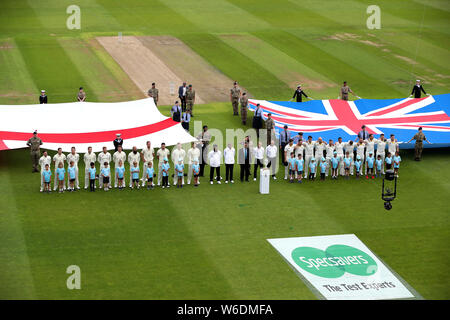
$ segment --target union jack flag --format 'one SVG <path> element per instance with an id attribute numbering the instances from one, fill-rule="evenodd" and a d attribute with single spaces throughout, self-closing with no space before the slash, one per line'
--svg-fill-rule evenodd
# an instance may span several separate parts
<path id="1" fill-rule="evenodd" d="M 411 148 L 414 144 L 401 143 L 410 140 L 418 128 L 422 127 L 427 139 L 432 143 L 431 147 L 439 147 L 450 146 L 450 94 L 430 96 L 422 98 L 391 99 L 387 100 L 362 99 L 354 101 L 332 100 L 317 100 L 299 103 L 295 102 L 272 101 L 249 99 L 249 109 L 254 111 L 258 102 L 263 112 L 263 119 L 267 119 L 267 114 L 271 113 L 276 125 L 278 134 L 286 124 L 293 135 L 299 132 L 304 132 L 306 136 L 311 135 L 315 139 L 320 136 L 325 139 L 336 139 L 341 136 L 345 140 L 354 139 L 360 130 L 362 125 L 366 126 L 367 131 L 376 135 L 384 133 L 387 138 L 394 133 L 402 148 Z"/>

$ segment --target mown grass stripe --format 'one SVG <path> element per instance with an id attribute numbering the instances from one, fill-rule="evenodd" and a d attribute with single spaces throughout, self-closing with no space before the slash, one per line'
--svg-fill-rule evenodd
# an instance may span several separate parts
<path id="1" fill-rule="evenodd" d="M 210 34 L 189 34 L 184 36 L 183 41 L 201 56 L 231 79 L 238 81 L 240 85 L 246 89 L 255 97 L 262 99 L 282 99 L 292 94 L 292 90 L 287 85 L 265 69 L 258 65 L 258 64 L 235 49 L 226 44 L 217 37 Z M 230 88 L 233 86 L 231 82 Z"/>

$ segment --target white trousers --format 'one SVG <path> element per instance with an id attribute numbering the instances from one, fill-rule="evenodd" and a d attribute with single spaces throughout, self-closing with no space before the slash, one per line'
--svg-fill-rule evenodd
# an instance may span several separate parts
<path id="1" fill-rule="evenodd" d="M 312 155 L 309 155 L 305 154 L 304 165 L 305 178 L 309 177 L 308 176 L 309 165 L 312 157 Z"/>
<path id="2" fill-rule="evenodd" d="M 187 180 L 187 184 L 190 184 L 192 179 L 193 173 L 193 171 L 192 164 L 189 164 L 188 167 Z"/>
<path id="3" fill-rule="evenodd" d="M 345 175 L 344 164 L 343 157 L 345 156 L 342 154 L 337 154 L 337 156 L 340 160 L 338 166 L 338 175 L 344 176 Z"/>

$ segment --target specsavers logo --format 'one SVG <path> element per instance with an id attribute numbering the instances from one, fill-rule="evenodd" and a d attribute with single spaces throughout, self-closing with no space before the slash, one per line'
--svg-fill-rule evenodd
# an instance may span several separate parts
<path id="1" fill-rule="evenodd" d="M 366 253 L 356 248 L 345 245 L 333 245 L 328 247 L 325 251 L 311 247 L 298 247 L 292 251 L 291 256 L 295 263 L 304 270 L 315 275 L 326 278 L 338 278 L 345 274 L 345 272 L 355 275 L 364 276 L 369 276 L 375 274 L 378 269 L 376 262 Z"/>

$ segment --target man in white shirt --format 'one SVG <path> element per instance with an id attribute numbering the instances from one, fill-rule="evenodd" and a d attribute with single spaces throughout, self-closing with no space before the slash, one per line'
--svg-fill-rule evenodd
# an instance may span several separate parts
<path id="1" fill-rule="evenodd" d="M 371 153 L 373 157 L 375 154 L 375 146 L 376 140 L 373 135 L 374 134 L 369 134 L 369 138 L 368 139 L 364 141 L 366 146 L 366 152 L 365 150 L 366 160 L 370 153 Z M 367 160 L 365 163 L 365 168 L 367 172 Z"/>
<path id="2" fill-rule="evenodd" d="M 353 175 L 354 173 L 354 153 L 355 145 L 353 141 L 354 140 L 350 140 L 346 143 L 344 143 L 344 152 L 345 154 L 348 152 L 351 159 L 350 168 L 350 174 Z"/>
<path id="3" fill-rule="evenodd" d="M 167 158 L 169 158 L 170 153 L 169 149 L 167 149 L 164 142 L 162 144 L 161 142 L 161 147 L 157 152 L 157 156 L 159 161 L 158 166 L 158 180 L 157 185 L 160 186 L 162 177 L 162 164 L 164 163 L 164 159 Z"/>
<path id="4" fill-rule="evenodd" d="M 343 142 L 341 137 L 339 137 L 337 142 L 335 144 L 335 150 L 337 153 L 337 157 L 340 159 L 339 164 L 339 174 L 342 176 L 344 176 L 344 164 L 342 160 L 343 160 L 344 156 L 344 151 L 345 143 Z"/>
<path id="5" fill-rule="evenodd" d="M 79 158 L 80 158 L 78 153 L 76 153 L 76 148 L 74 147 L 71 148 L 71 154 L 70 152 L 67 156 L 67 162 L 69 165 L 72 161 L 74 162 L 75 172 L 75 185 L 76 189 L 80 189 L 79 185 L 78 170 L 78 166 Z M 67 183 L 67 188 L 68 188 L 70 183 L 68 178 Z"/>
<path id="6" fill-rule="evenodd" d="M 122 150 L 122 146 L 120 144 L 118 147 L 118 151 L 116 151 L 113 155 L 113 159 L 115 166 L 114 171 L 118 166 L 119 168 L 119 162 L 122 161 L 122 164 L 125 164 L 126 158 L 126 153 Z M 114 187 L 117 188 L 118 184 L 118 180 L 117 182 L 115 171 L 110 175 L 114 175 Z M 125 174 L 124 177 L 123 186 L 125 186 Z"/>
<path id="7" fill-rule="evenodd" d="M 200 150 L 201 149 L 197 148 L 195 141 L 191 143 L 191 148 L 189 149 L 187 153 L 188 163 L 189 167 L 187 177 L 187 184 L 190 184 L 192 179 L 193 174 L 193 170 L 192 165 L 194 164 L 194 160 L 197 159 L 197 161 L 200 157 Z"/>
<path id="8" fill-rule="evenodd" d="M 273 168 L 271 169 L 272 173 L 272 177 L 275 181 L 276 180 L 277 158 L 278 148 L 275 144 L 275 141 L 273 140 L 272 139 L 270 145 L 266 147 L 266 155 L 268 160 L 268 164 L 267 167 L 269 168 Z"/>
<path id="9" fill-rule="evenodd" d="M 88 152 L 84 154 L 83 159 L 83 160 L 85 164 L 85 180 L 84 185 L 86 190 L 89 186 L 89 179 L 90 181 L 89 174 L 89 168 L 91 167 L 90 164 L 92 161 L 95 164 L 97 158 L 95 153 L 92 152 L 92 148 L 90 145 L 88 148 Z"/>
<path id="10" fill-rule="evenodd" d="M 220 169 L 221 159 L 222 155 L 220 150 L 218 150 L 218 148 L 217 144 L 213 144 L 213 150 L 212 150 L 208 153 L 208 157 L 210 168 L 210 183 L 213 184 L 214 171 L 216 171 L 216 179 L 218 184 L 221 184 L 220 177 Z"/>
<path id="11" fill-rule="evenodd" d="M 40 157 L 39 161 L 39 165 L 41 169 L 41 181 L 40 192 L 42 192 L 43 191 L 44 183 L 42 172 L 44 171 L 46 163 L 47 164 L 48 164 L 50 169 L 52 158 L 48 155 L 47 151 L 44 151 L 43 156 Z"/>
<path id="12" fill-rule="evenodd" d="M 262 146 L 262 142 L 258 142 L 258 146 L 253 149 L 253 153 L 255 161 L 254 168 L 254 181 L 258 180 L 257 179 L 257 177 L 258 167 L 263 169 L 264 150 L 264 149 Z"/>
<path id="13" fill-rule="evenodd" d="M 390 151 L 391 155 L 395 155 L 395 152 L 399 151 L 399 145 L 396 138 L 395 140 L 395 137 L 393 133 L 392 135 L 391 133 L 390 138 L 387 142 L 388 150 L 389 153 Z"/>
<path id="14" fill-rule="evenodd" d="M 315 152 L 315 159 L 322 159 L 324 156 L 324 152 L 326 147 L 326 143 L 323 141 L 321 137 L 320 136 L 314 144 Z M 318 174 L 316 173 L 320 170 L 316 170 L 315 176 Z M 318 163 L 320 163 L 319 161 Z"/>
<path id="15" fill-rule="evenodd" d="M 106 162 L 108 163 L 108 167 L 110 167 L 111 157 L 111 155 L 108 151 L 107 153 L 107 148 L 105 145 L 102 150 L 103 151 L 99 153 L 97 157 L 97 161 L 99 162 L 100 166 L 99 172 L 100 171 L 104 168 L 106 168 L 104 164 Z M 99 188 L 102 189 L 103 189 L 103 179 L 99 179 Z M 111 184 L 109 184 L 109 188 L 111 188 Z"/>
<path id="16" fill-rule="evenodd" d="M 295 146 L 293 143 L 293 139 L 289 139 L 289 143 L 285 146 L 284 151 L 284 156 L 283 160 L 285 167 L 285 175 L 284 179 L 287 180 L 288 176 L 288 161 L 291 156 L 291 153 L 294 152 L 295 148 Z"/>
<path id="17" fill-rule="evenodd" d="M 357 156 L 359 156 L 361 160 L 360 172 L 359 173 L 361 176 L 364 172 L 363 167 L 364 167 L 365 157 L 365 153 L 366 143 L 363 141 L 365 140 L 360 139 L 356 145 L 356 150 Z"/>
<path id="18" fill-rule="evenodd" d="M 307 176 L 309 168 L 309 164 L 311 160 L 311 159 L 314 155 L 314 151 L 315 143 L 316 142 L 312 141 L 312 136 L 308 136 L 308 140 L 305 142 L 303 142 L 303 146 L 305 147 L 304 169 L 305 174 L 305 178 L 307 178 Z"/>
<path id="19" fill-rule="evenodd" d="M 172 159 L 174 169 L 175 167 L 179 162 L 179 159 L 182 158 L 183 160 L 182 164 L 184 164 L 184 159 L 186 155 L 186 153 L 184 149 L 182 149 L 182 147 L 181 143 L 177 143 L 176 148 L 175 147 L 172 151 Z M 176 185 L 177 181 L 177 177 L 174 176 L 174 185 Z M 182 185 L 184 185 L 184 176 L 183 174 L 182 181 Z"/>
<path id="20" fill-rule="evenodd" d="M 142 149 L 141 154 L 141 159 L 143 163 L 143 172 L 141 180 L 142 182 L 142 186 L 144 187 L 146 183 L 146 179 L 148 164 L 150 161 L 152 164 L 152 169 L 153 167 L 154 150 L 153 148 L 150 141 L 146 141 L 146 146 Z"/>
<path id="21" fill-rule="evenodd" d="M 138 151 L 136 146 L 133 146 L 132 150 L 128 155 L 127 159 L 131 169 L 132 165 L 133 167 L 134 162 L 137 162 L 138 167 L 139 166 L 140 160 L 140 155 Z M 132 178 L 132 174 L 130 169 L 130 180 L 129 187 L 132 188 L 133 188 Z"/>
<path id="22" fill-rule="evenodd" d="M 326 176 L 327 178 L 330 168 L 331 170 L 331 159 L 333 156 L 335 149 L 334 143 L 332 139 L 329 139 L 329 143 L 327 144 L 325 149 L 326 151 L 326 164 L 327 162 Z"/>
<path id="23" fill-rule="evenodd" d="M 58 153 L 53 156 L 53 160 L 55 171 L 54 180 L 53 178 L 54 184 L 54 190 L 56 190 L 58 183 L 58 181 L 56 171 L 56 170 L 61 162 L 62 163 L 64 168 L 66 157 L 62 152 L 62 148 L 58 148 Z"/>
<path id="24" fill-rule="evenodd" d="M 224 161 L 226 168 L 226 178 L 225 183 L 228 183 L 229 180 L 232 183 L 234 183 L 233 177 L 233 173 L 235 160 L 235 150 L 231 143 L 230 142 L 224 150 Z"/>
<path id="25" fill-rule="evenodd" d="M 379 139 L 376 139 L 376 146 L 377 146 L 376 150 L 376 154 L 375 159 L 377 159 L 379 154 L 381 156 L 382 164 L 383 162 L 382 169 L 382 174 L 386 173 L 384 171 L 385 154 L 386 146 L 386 140 L 384 136 L 384 134 L 380 134 L 380 135 Z"/>

